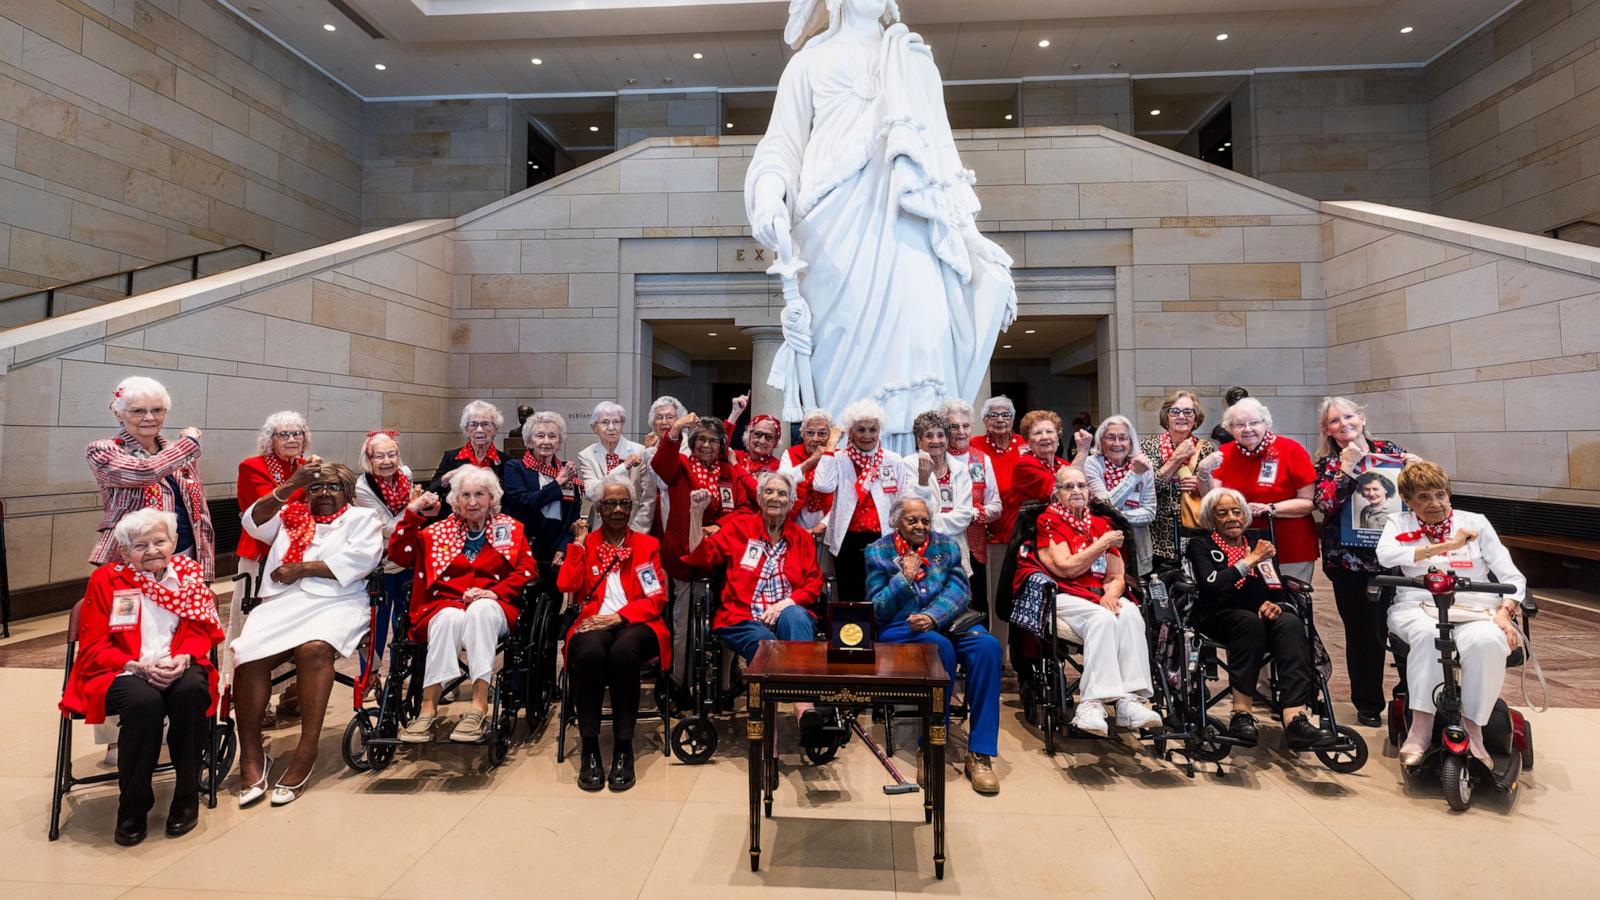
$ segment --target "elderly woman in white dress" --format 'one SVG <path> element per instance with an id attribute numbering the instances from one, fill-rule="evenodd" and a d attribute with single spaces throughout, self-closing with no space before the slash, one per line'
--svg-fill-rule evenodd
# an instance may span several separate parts
<path id="1" fill-rule="evenodd" d="M 413 482 L 411 469 L 402 461 L 397 431 L 370 431 L 362 447 L 360 463 L 364 474 L 357 480 L 353 505 L 374 511 L 381 522 L 383 540 L 386 545 L 402 517 L 407 505 L 421 490 Z M 383 565 L 384 600 L 377 617 L 375 633 L 371 636 L 376 656 L 382 658 L 396 609 L 404 609 L 410 594 L 412 571 L 387 559 Z M 364 671 L 368 661 L 363 655 L 362 665 Z"/>
<path id="2" fill-rule="evenodd" d="M 356 487 L 355 473 L 345 465 L 324 463 L 313 457 L 285 482 L 247 508 L 241 522 L 251 536 L 269 546 L 259 590 L 260 603 L 249 615 L 238 638 L 232 642 L 240 740 L 241 806 L 252 804 L 266 794 L 272 763 L 261 741 L 260 722 L 271 688 L 271 671 L 278 664 L 291 661 L 296 666 L 301 708 L 301 733 L 290 763 L 270 793 L 273 806 L 290 804 L 304 792 L 317 755 L 317 746 L 333 682 L 335 658 L 352 654 L 368 630 L 369 606 L 364 580 L 383 558 L 382 524 L 376 512 L 351 506 Z M 285 501 L 303 489 L 306 501 Z"/>
<path id="3" fill-rule="evenodd" d="M 1407 464 L 1398 478 L 1399 493 L 1409 509 L 1389 516 L 1376 548 L 1377 563 L 1385 567 L 1398 567 L 1405 576 L 1416 577 L 1434 568 L 1478 582 L 1494 580 L 1517 587 L 1514 595 L 1457 592 L 1451 614 L 1458 623 L 1454 635 L 1459 655 L 1463 718 L 1473 755 L 1492 765 L 1481 734 L 1503 685 L 1507 657 L 1521 639 L 1514 620 L 1526 591 L 1526 582 L 1486 516 L 1452 508 L 1450 478 L 1443 468 L 1429 461 Z M 1432 741 L 1436 709 L 1434 693 L 1444 678 L 1440 655 L 1434 643 L 1438 636 L 1438 614 L 1427 591 L 1401 587 L 1389 607 L 1387 629 L 1408 644 L 1406 681 L 1412 721 L 1398 758 L 1406 767 L 1420 764 Z"/>
<path id="4" fill-rule="evenodd" d="M 598 403 L 593 409 L 590 426 L 599 441 L 584 448 L 577 456 L 579 475 L 585 487 L 585 495 L 591 506 L 588 522 L 591 529 L 598 526 L 599 510 L 593 506 L 600 498 L 600 491 L 607 476 L 616 473 L 621 474 L 633 484 L 633 497 L 640 498 L 654 494 L 655 480 L 648 464 L 645 447 L 623 436 L 627 420 L 626 409 L 617 403 L 609 400 Z M 652 508 L 645 502 L 636 501 L 630 522 L 632 530 L 643 533 L 650 531 Z"/>
<path id="5" fill-rule="evenodd" d="M 1149 574 L 1152 564 L 1152 547 L 1150 530 L 1157 508 L 1154 469 L 1150 459 L 1142 452 L 1138 436 L 1131 423 L 1125 416 L 1113 415 L 1104 420 L 1095 433 L 1094 451 L 1082 464 L 1093 497 L 1115 509 L 1131 525 L 1135 546 L 1133 575 Z"/>

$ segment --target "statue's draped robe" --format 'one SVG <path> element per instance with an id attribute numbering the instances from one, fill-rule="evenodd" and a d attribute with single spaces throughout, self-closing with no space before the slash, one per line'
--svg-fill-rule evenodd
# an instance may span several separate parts
<path id="1" fill-rule="evenodd" d="M 819 402 L 836 417 L 852 401 L 872 398 L 886 410 L 882 431 L 890 449 L 908 453 L 912 418 L 950 398 L 975 400 L 1004 318 L 1016 301 L 1008 260 L 990 261 L 972 241 L 979 204 L 972 189 L 973 175 L 960 164 L 946 114 L 940 75 L 920 37 L 898 24 L 887 30 L 876 54 L 824 54 L 818 38 L 797 53 L 782 76 L 769 129 L 756 151 L 746 179 L 746 210 L 754 217 L 754 184 L 768 172 L 783 178 L 797 252 L 809 265 L 799 285 L 813 315 L 813 373 Z"/>

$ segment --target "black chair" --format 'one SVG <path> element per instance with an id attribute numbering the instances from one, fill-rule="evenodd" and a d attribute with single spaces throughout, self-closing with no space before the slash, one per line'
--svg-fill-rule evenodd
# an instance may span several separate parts
<path id="1" fill-rule="evenodd" d="M 62 712 L 58 728 L 58 744 L 54 770 L 49 840 L 57 840 L 60 834 L 62 805 L 67 794 L 79 787 L 117 782 L 120 774 L 114 771 L 79 777 L 73 774 L 73 723 L 84 719 L 81 715 Z M 202 750 L 200 784 L 208 810 L 216 808 L 218 787 L 230 770 L 237 753 L 237 740 L 233 721 L 219 703 L 219 716 L 210 716 L 206 746 Z M 63 670 L 63 692 L 75 660 L 78 644 L 81 609 L 83 601 L 79 600 L 72 608 L 69 619 L 65 660 Z M 172 763 L 159 763 L 154 770 L 156 774 L 173 771 Z M 210 655 L 213 666 L 218 664 L 217 651 L 214 647 Z M 234 580 L 247 579 L 248 575 L 236 575 Z"/>

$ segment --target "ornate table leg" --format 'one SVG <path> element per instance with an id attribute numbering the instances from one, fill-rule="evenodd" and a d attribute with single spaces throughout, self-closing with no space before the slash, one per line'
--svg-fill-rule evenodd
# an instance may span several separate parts
<path id="1" fill-rule="evenodd" d="M 765 704 L 763 717 L 767 725 L 767 733 L 764 742 L 764 757 L 763 770 L 765 775 L 764 782 L 764 812 L 767 819 L 772 817 L 773 796 L 778 776 L 778 762 L 776 752 L 777 710 L 776 703 L 770 702 Z"/>
<path id="2" fill-rule="evenodd" d="M 760 847 L 761 816 L 760 803 L 763 785 L 764 727 L 760 697 L 760 685 L 752 682 L 749 686 L 747 733 L 749 752 L 749 769 L 748 786 L 750 846 L 750 865 L 753 872 L 759 870 L 761 852 Z"/>
<path id="3" fill-rule="evenodd" d="M 931 749 L 932 764 L 937 777 L 929 778 L 929 787 L 934 829 L 934 859 L 936 878 L 943 880 L 945 861 L 945 791 L 944 766 L 946 735 L 947 730 L 944 715 L 944 691 L 942 687 L 935 687 L 932 696 L 932 713 L 926 742 Z"/>

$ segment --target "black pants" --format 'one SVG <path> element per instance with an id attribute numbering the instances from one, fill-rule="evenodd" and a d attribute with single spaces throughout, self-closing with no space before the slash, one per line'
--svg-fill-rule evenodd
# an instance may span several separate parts
<path id="1" fill-rule="evenodd" d="M 834 557 L 838 596 L 833 599 L 846 602 L 862 602 L 867 600 L 866 589 L 864 552 L 867 547 L 883 535 L 870 532 L 848 532 L 844 537 L 839 551 Z"/>
<path id="2" fill-rule="evenodd" d="M 1310 705 L 1315 698 L 1315 684 L 1312 671 L 1313 655 L 1303 622 L 1294 614 L 1285 610 L 1278 618 L 1268 621 L 1252 610 L 1224 609 L 1212 613 L 1200 621 L 1200 630 L 1205 636 L 1226 645 L 1230 689 L 1259 700 L 1256 690 L 1265 652 L 1271 651 L 1276 672 L 1279 705 L 1286 708 Z"/>
<path id="3" fill-rule="evenodd" d="M 656 634 L 648 625 L 637 623 L 617 628 L 575 634 L 567 647 L 567 660 L 578 718 L 580 737 L 598 738 L 602 721 L 605 692 L 610 689 L 613 714 L 613 737 L 620 741 L 632 741 L 640 702 L 642 669 L 645 663 L 661 654 Z"/>
<path id="4" fill-rule="evenodd" d="M 1370 601 L 1366 593 L 1371 574 L 1339 568 L 1324 568 L 1333 586 L 1337 608 L 1345 629 L 1346 663 L 1351 689 L 1351 701 L 1360 714 L 1379 714 L 1384 707 L 1383 678 L 1386 655 L 1386 611 L 1383 604 Z"/>
<path id="5" fill-rule="evenodd" d="M 985 562 L 976 560 L 969 554 L 972 571 L 969 581 L 971 598 L 969 608 L 989 614 L 990 608 L 987 587 L 987 567 Z M 983 544 L 978 548 L 979 552 L 987 556 L 987 544 Z"/>
<path id="6" fill-rule="evenodd" d="M 206 712 L 210 705 L 209 679 L 203 668 L 193 665 L 163 691 L 134 674 L 114 678 L 106 696 L 106 714 L 119 716 L 118 762 L 120 794 L 118 820 L 147 816 L 154 804 L 152 776 L 160 755 L 163 722 L 167 721 L 167 744 L 176 775 L 173 803 L 198 800 L 201 757 L 208 734 Z"/>

